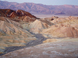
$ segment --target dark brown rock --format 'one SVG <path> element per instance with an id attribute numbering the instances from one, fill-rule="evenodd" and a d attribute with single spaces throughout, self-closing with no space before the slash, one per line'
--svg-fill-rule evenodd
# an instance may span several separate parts
<path id="1" fill-rule="evenodd" d="M 11 10 L 11 9 L 0 9 L 0 16 L 2 16 L 2 17 L 8 17 L 8 18 L 11 18 L 13 20 L 19 22 L 20 20 L 22 20 L 27 22 L 29 22 L 29 21 L 35 21 L 36 20 L 36 17 L 34 15 L 30 14 L 30 13 L 22 10 L 17 10 L 17 11 Z M 29 17 L 29 19 L 27 19 Z M 26 17 L 27 17 L 27 18 Z"/>

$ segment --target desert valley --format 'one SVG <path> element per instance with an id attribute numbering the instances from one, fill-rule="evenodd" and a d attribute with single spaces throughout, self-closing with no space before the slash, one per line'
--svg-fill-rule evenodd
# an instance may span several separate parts
<path id="1" fill-rule="evenodd" d="M 0 1 L 0 31 L 0 58 L 78 58 L 78 12 L 77 14 L 78 10 L 78 6 L 65 5 L 59 6 L 49 6 L 37 4 L 35 7 L 34 4 L 33 3 L 29 4 L 28 3 L 25 5 L 29 5 L 25 7 L 24 5 L 26 4 L 21 3 L 23 4 L 21 4 L 3 1 Z M 4 2 L 9 4 L 5 4 L 9 7 L 7 7 L 5 5 Z M 19 6 L 22 8 L 20 11 Z M 4 8 L 1 6 L 5 6 L 5 7 Z M 54 10 L 55 9 L 60 9 L 58 10 Z M 19 5 L 23 5 L 24 6 L 21 6 Z M 36 7 L 37 5 L 39 8 Z M 45 8 L 47 7 L 47 9 Z M 51 10 L 52 8 L 53 10 Z M 43 14 L 42 12 L 43 10 Z M 15 6 L 16 5 L 18 6 Z M 28 10 L 25 10 L 26 9 Z M 63 10 L 60 10 L 61 9 Z"/>

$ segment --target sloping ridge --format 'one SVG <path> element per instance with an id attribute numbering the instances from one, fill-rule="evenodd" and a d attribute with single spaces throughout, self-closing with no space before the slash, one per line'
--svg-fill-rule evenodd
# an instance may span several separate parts
<path id="1" fill-rule="evenodd" d="M 50 21 L 41 19 L 37 19 L 32 23 L 30 25 L 30 30 L 35 33 L 37 33 L 41 32 L 42 29 L 46 29 L 50 27 L 52 25 L 53 25 Z"/>

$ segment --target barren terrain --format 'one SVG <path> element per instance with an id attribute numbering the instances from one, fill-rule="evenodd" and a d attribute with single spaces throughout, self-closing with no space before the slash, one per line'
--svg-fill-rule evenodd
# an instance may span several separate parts
<path id="1" fill-rule="evenodd" d="M 24 10 L 19 10 L 18 12 L 13 10 L 8 9 L 0 9 L 4 12 L 0 12 L 1 13 L 0 18 L 0 58 L 78 58 L 78 17 L 76 16 L 63 16 L 59 15 L 61 16 L 55 15 L 45 15 L 41 14 L 43 15 L 38 14 L 37 16 L 35 13 L 35 16 L 31 14 L 28 12 L 22 11 Z M 8 15 L 13 15 L 11 16 L 6 16 Z M 8 13 L 5 13 L 7 12 L 8 10 Z M 6 12 L 5 11 L 3 10 L 6 10 Z"/>

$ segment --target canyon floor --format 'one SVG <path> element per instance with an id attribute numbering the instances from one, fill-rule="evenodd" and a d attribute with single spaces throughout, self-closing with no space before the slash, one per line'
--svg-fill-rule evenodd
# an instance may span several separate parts
<path id="1" fill-rule="evenodd" d="M 50 42 L 42 44 L 41 44 L 34 46 L 24 48 L 11 52 L 8 53 L 0 57 L 1 58 L 78 58 L 78 39 L 59 39 L 58 41 Z"/>

